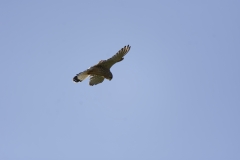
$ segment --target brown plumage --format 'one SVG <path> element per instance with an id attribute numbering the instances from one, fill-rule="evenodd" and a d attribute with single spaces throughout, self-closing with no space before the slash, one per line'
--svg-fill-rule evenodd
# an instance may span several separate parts
<path id="1" fill-rule="evenodd" d="M 74 82 L 80 82 L 87 78 L 89 75 L 90 77 L 89 85 L 93 86 L 103 82 L 105 78 L 109 80 L 110 80 L 114 77 L 113 76 L 111 72 L 110 69 L 114 64 L 123 60 L 125 58 L 123 58 L 129 51 L 131 47 L 132 46 L 126 45 L 128 46 L 125 46 L 115 54 L 115 55 L 108 59 L 99 61 L 99 63 L 80 73 L 76 75 L 73 79 Z"/>

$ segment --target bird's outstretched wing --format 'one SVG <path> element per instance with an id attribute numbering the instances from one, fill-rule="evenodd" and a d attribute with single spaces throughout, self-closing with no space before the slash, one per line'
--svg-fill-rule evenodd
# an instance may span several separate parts
<path id="1" fill-rule="evenodd" d="M 91 86 L 96 85 L 103 82 L 104 81 L 104 77 L 96 75 L 94 75 L 90 77 L 89 85 Z"/>
<path id="2" fill-rule="evenodd" d="M 121 49 L 113 56 L 110 58 L 109 59 L 100 61 L 99 64 L 109 69 L 116 63 L 121 61 L 125 58 L 123 58 L 129 51 L 131 47 L 132 46 L 126 45 L 128 46 L 125 46 Z"/>

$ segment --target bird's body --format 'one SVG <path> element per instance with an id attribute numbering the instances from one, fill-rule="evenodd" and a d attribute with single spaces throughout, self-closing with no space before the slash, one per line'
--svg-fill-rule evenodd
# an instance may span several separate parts
<path id="1" fill-rule="evenodd" d="M 82 72 L 81 72 L 74 77 L 73 80 L 75 83 L 80 82 L 87 78 L 89 75 L 90 77 L 89 85 L 93 86 L 103 82 L 105 78 L 109 80 L 110 80 L 114 77 L 113 76 L 110 70 L 110 69 L 114 64 L 123 60 L 125 58 L 123 58 L 129 51 L 131 47 L 128 45 L 129 46 L 125 46 L 120 50 L 112 57 L 106 60 L 102 60 L 97 64 Z"/>

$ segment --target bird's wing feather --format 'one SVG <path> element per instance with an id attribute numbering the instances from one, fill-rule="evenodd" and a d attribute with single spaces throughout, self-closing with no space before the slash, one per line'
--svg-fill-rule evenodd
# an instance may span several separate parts
<path id="1" fill-rule="evenodd" d="M 104 81 L 104 77 L 96 75 L 94 75 L 90 77 L 89 85 L 91 86 L 96 85 L 103 82 Z"/>
<path id="2" fill-rule="evenodd" d="M 125 46 L 121 49 L 113 56 L 110 58 L 109 59 L 100 61 L 99 64 L 100 64 L 105 67 L 109 69 L 116 63 L 122 61 L 124 56 L 128 53 L 131 47 L 132 46 L 126 45 L 128 46 Z"/>

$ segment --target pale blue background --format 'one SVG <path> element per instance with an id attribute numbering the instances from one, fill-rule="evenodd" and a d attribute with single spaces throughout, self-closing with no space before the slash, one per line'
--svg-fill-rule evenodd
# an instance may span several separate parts
<path id="1" fill-rule="evenodd" d="M 0 160 L 7 160 L 118 160 L 240 160 L 240 33 L 240 0 L 185 0 L 127 1 L 116 0 L 108 1 L 64 1 L 57 0 L 21 1 L 1 0 L 0 5 L 0 83 Z M 105 81 L 101 84 L 93 87 L 88 85 L 88 80 L 78 84 L 71 82 L 74 75 L 95 64 L 100 60 L 109 58 L 126 44 L 133 46 L 122 62 L 114 66 L 112 70 L 114 76 L 112 81 Z"/>

